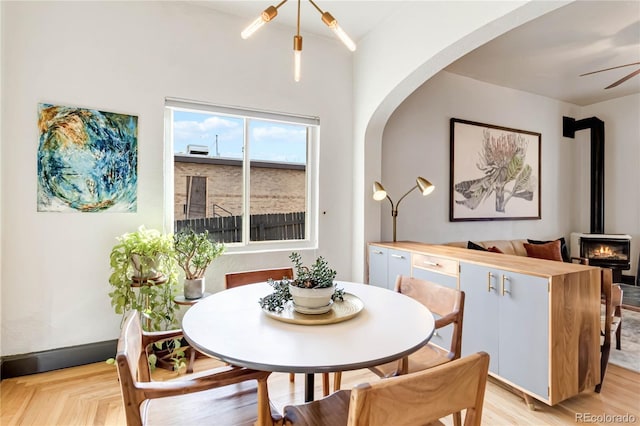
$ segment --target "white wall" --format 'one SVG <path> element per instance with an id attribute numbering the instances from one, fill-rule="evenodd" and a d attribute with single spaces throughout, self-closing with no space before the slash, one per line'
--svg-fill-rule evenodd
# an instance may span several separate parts
<path id="1" fill-rule="evenodd" d="M 605 122 L 605 232 L 632 235 L 632 265 L 628 275 L 636 275 L 640 245 L 640 163 L 640 94 L 583 107 L 478 81 L 443 71 L 425 83 L 402 103 L 393 113 L 384 130 L 382 145 L 382 182 L 394 202 L 414 184 L 416 176 L 422 175 L 436 185 L 436 190 L 425 199 L 414 192 L 403 201 L 399 208 L 397 239 L 439 243 L 453 241 L 523 238 L 550 239 L 563 236 L 569 241 L 570 232 L 589 232 L 590 172 L 590 154 L 589 131 L 577 132 L 575 140 L 562 137 L 562 116 L 580 119 L 595 116 Z M 471 222 L 449 222 L 450 184 L 450 140 L 449 121 L 451 117 L 542 133 L 542 220 Z M 389 204 L 385 199 L 381 204 L 381 240 L 392 240 L 392 224 Z"/>
<path id="2" fill-rule="evenodd" d="M 164 222 L 163 109 L 165 96 L 321 117 L 320 220 L 319 249 L 305 253 L 306 261 L 323 254 L 338 272 L 338 278 L 348 279 L 351 275 L 350 250 L 351 190 L 349 186 L 352 157 L 352 63 L 350 54 L 337 40 L 305 35 L 302 82 L 295 84 L 292 75 L 291 33 L 278 26 L 266 27 L 246 42 L 238 35 L 247 22 L 183 2 L 2 2 L 2 104 L 11 106 L 2 110 L 1 178 L 2 208 L 2 356 L 114 339 L 119 333 L 119 318 L 111 309 L 108 295 L 109 253 L 117 236 L 143 225 L 161 230 Z M 137 213 L 36 213 L 37 104 L 43 102 L 138 115 L 139 119 L 139 177 Z M 207 274 L 207 291 L 221 290 L 224 272 L 290 264 L 287 252 L 256 255 L 224 255 Z"/>
<path id="3" fill-rule="evenodd" d="M 410 240 L 435 243 L 457 241 L 522 238 L 551 239 L 569 235 L 574 229 L 572 198 L 566 196 L 573 193 L 571 177 L 573 158 L 576 148 L 562 137 L 562 115 L 575 115 L 579 107 L 540 96 L 481 82 L 442 71 L 425 83 L 396 109 L 385 127 L 382 145 L 382 182 L 394 202 L 415 183 L 415 178 L 420 175 L 432 182 L 437 188 L 430 196 L 423 197 L 416 191 L 403 200 L 399 210 L 397 230 L 397 240 Z M 449 118 L 456 118 L 541 133 L 542 149 L 542 183 L 542 220 L 464 222 L 449 222 L 450 184 L 450 145 Z M 389 242 L 392 238 L 392 225 L 388 200 L 381 203 L 381 238 Z"/>
<path id="4" fill-rule="evenodd" d="M 605 122 L 605 220 L 604 227 L 605 233 L 632 235 L 631 250 L 631 270 L 622 273 L 636 276 L 640 246 L 640 95 L 631 95 L 625 97 L 595 104 L 583 108 L 577 119 L 588 118 L 594 116 Z M 576 201 L 576 207 L 579 211 L 588 213 L 581 222 L 582 228 L 574 230 L 578 232 L 589 232 L 589 223 L 588 208 L 590 200 L 589 185 L 589 130 L 577 133 L 586 133 L 583 148 L 585 152 L 580 162 L 576 164 L 575 177 L 586 184 L 586 188 L 580 192 L 580 196 Z"/>
<path id="5" fill-rule="evenodd" d="M 423 2 L 407 2 L 359 43 L 354 66 L 354 183 L 353 212 L 354 217 L 353 244 L 353 272 L 355 280 L 362 280 L 366 266 L 366 242 L 380 240 L 379 225 L 381 218 L 377 207 L 370 197 L 371 186 L 374 180 L 380 180 L 382 133 L 389 117 L 402 101 L 423 83 L 449 64 L 465 54 L 507 31 L 570 2 L 564 1 L 543 2 L 539 1 L 454 1 L 446 2 L 427 1 Z"/>

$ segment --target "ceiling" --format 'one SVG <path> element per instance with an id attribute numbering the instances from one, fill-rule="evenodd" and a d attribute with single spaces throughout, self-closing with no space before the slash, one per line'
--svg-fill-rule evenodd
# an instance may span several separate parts
<path id="1" fill-rule="evenodd" d="M 578 0 L 521 26 L 489 42 L 456 61 L 445 69 L 450 72 L 483 81 L 556 99 L 583 106 L 640 92 L 640 74 L 611 89 L 604 88 L 639 68 L 639 64 L 580 77 L 585 73 L 640 61 L 640 1 L 592 1 Z M 394 11 L 411 3 L 404 1 L 354 1 L 316 0 L 318 6 L 333 15 L 344 29 L 357 43 Z M 270 5 L 276 5 L 277 1 L 235 1 L 194 2 L 222 12 L 246 19 L 248 24 Z M 320 15 L 310 3 L 303 1 L 301 5 L 301 34 L 309 33 L 330 38 L 334 36 L 320 20 Z M 279 8 L 277 18 L 269 25 L 278 25 L 290 28 L 293 36 L 296 24 L 297 2 L 291 1 Z"/>

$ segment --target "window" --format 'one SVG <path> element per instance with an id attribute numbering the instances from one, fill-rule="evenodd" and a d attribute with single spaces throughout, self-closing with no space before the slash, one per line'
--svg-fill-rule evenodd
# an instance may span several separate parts
<path id="1" fill-rule="evenodd" d="M 166 129 L 167 151 L 171 160 L 167 170 L 170 208 L 173 232 L 186 228 L 192 228 L 198 231 L 208 230 L 213 239 L 225 242 L 230 251 L 252 251 L 282 249 L 312 248 L 316 246 L 317 151 L 319 122 L 317 118 L 227 107 L 174 99 L 166 99 Z"/>

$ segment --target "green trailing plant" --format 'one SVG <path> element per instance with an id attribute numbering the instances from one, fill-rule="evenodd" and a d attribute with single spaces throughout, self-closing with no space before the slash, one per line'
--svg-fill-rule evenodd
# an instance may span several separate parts
<path id="1" fill-rule="evenodd" d="M 148 360 L 150 368 L 153 371 L 160 363 L 164 363 L 166 365 L 171 365 L 171 368 L 175 371 L 179 371 L 187 367 L 186 351 L 190 346 L 183 346 L 181 338 L 174 338 L 156 342 L 153 345 L 153 351 L 148 356 Z M 157 357 L 162 353 L 162 359 Z"/>
<path id="2" fill-rule="evenodd" d="M 295 272 L 295 279 L 287 279 L 277 280 L 269 279 L 268 283 L 273 287 L 273 292 L 263 298 L 259 299 L 259 303 L 262 308 L 270 311 L 281 312 L 288 301 L 293 299 L 289 289 L 289 285 L 310 289 L 317 288 L 321 288 L 336 287 L 332 296 L 333 301 L 339 300 L 342 301 L 344 296 L 344 289 L 338 289 L 334 282 L 336 271 L 330 268 L 326 260 L 322 257 L 318 257 L 313 265 L 309 267 L 303 265 L 300 253 L 292 252 L 289 257 L 294 264 Z"/>
<path id="3" fill-rule="evenodd" d="M 186 231 L 182 231 L 174 235 L 174 248 L 175 258 L 178 264 L 185 274 L 185 278 L 190 280 L 202 278 L 211 262 L 221 255 L 225 250 L 224 243 L 214 242 L 210 240 L 208 232 L 196 233 L 192 228 Z"/>
<path id="4" fill-rule="evenodd" d="M 156 331 L 177 328 L 176 313 L 178 308 L 173 300 L 178 292 L 177 274 L 173 246 L 173 237 L 153 229 L 147 229 L 142 225 L 136 232 L 126 233 L 117 238 L 117 244 L 111 249 L 110 258 L 111 274 L 109 278 L 111 304 L 117 314 L 125 315 L 129 311 L 135 309 L 141 312 L 144 318 L 143 327 L 148 331 Z M 134 287 L 133 282 L 137 283 L 138 287 Z"/>

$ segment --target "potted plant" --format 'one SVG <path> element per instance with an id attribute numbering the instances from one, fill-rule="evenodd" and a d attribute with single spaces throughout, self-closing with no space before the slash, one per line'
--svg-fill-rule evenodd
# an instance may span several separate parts
<path id="1" fill-rule="evenodd" d="M 201 233 L 197 233 L 192 229 L 187 230 L 174 234 L 174 253 L 177 263 L 184 272 L 185 276 L 184 285 L 184 295 L 185 299 L 198 299 L 202 297 L 205 289 L 205 272 L 210 263 L 224 252 L 225 248 L 224 243 L 214 242 L 209 239 L 208 230 Z"/>
<path id="2" fill-rule="evenodd" d="M 145 330 L 150 331 L 167 330 L 177 328 L 176 318 L 175 314 L 177 309 L 173 299 L 177 291 L 177 274 L 173 252 L 173 239 L 171 235 L 162 234 L 160 231 L 140 226 L 137 231 L 124 234 L 116 238 L 118 242 L 114 245 L 110 254 L 110 264 L 112 272 L 108 280 L 113 290 L 108 294 L 111 298 L 111 304 L 117 314 L 124 314 L 130 310 L 135 309 L 139 310 L 147 320 L 142 322 Z"/>
<path id="3" fill-rule="evenodd" d="M 320 314 L 328 312 L 331 308 L 332 300 L 343 298 L 343 290 L 337 288 L 334 282 L 336 271 L 330 268 L 326 260 L 319 256 L 311 267 L 304 266 L 299 253 L 293 252 L 289 257 L 293 262 L 295 269 L 295 278 L 291 280 L 285 279 L 278 281 L 269 280 L 275 292 L 259 301 L 262 307 L 271 311 L 281 311 L 287 301 L 293 300 L 293 309 L 304 314 Z"/>

